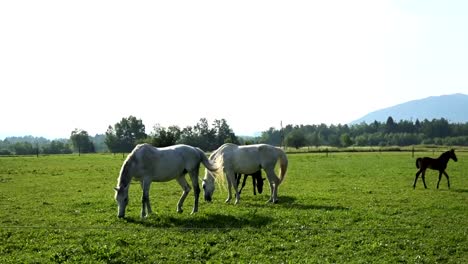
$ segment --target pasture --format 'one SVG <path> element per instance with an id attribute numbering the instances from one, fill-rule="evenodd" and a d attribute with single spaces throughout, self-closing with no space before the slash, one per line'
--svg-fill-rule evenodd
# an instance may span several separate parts
<path id="1" fill-rule="evenodd" d="M 225 204 L 226 190 L 217 186 L 212 203 L 206 203 L 201 197 L 198 214 L 190 215 L 193 204 L 193 192 L 186 198 L 183 214 L 176 213 L 176 205 L 182 191 L 176 181 L 152 184 L 150 196 L 154 213 L 147 220 L 140 219 L 142 192 L 139 183 L 132 183 L 129 193 L 130 199 L 125 219 L 117 219 L 117 206 L 114 200 L 114 189 L 123 160 L 122 155 L 75 155 L 28 157 L 0 157 L 0 263 L 54 263 L 75 262 L 98 263 L 219 262 L 265 263 L 468 263 L 468 152 L 457 152 L 458 162 L 449 161 L 447 172 L 451 177 L 451 190 L 447 189 L 446 178 L 442 179 L 440 189 L 436 189 L 438 172 L 429 170 L 426 175 L 427 190 L 418 180 L 416 189 L 411 188 L 416 171 L 414 158 L 407 152 L 370 153 L 330 153 L 328 157 L 323 154 L 288 154 L 289 166 L 285 181 L 278 189 L 279 204 L 268 204 L 269 188 L 266 183 L 263 194 L 253 196 L 251 183 L 242 192 L 240 204 Z M 435 157 L 432 151 L 415 155 Z M 200 181 L 205 170 L 200 171 Z"/>

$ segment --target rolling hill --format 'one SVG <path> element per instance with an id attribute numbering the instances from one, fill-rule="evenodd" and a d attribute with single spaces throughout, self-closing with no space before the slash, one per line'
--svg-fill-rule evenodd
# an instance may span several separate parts
<path id="1" fill-rule="evenodd" d="M 459 93 L 450 95 L 434 96 L 418 100 L 411 101 L 372 112 L 350 123 L 350 124 L 369 123 L 376 121 L 385 122 L 390 115 L 395 121 L 404 120 L 415 120 L 417 119 L 422 120 L 426 119 L 430 120 L 435 119 L 445 118 L 451 123 L 464 123 L 468 122 L 468 95 Z"/>

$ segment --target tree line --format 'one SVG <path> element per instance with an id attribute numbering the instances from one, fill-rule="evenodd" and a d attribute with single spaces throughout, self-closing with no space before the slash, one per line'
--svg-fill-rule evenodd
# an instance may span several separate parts
<path id="1" fill-rule="evenodd" d="M 381 122 L 375 121 L 369 124 L 365 123 L 350 125 L 329 125 L 324 124 L 316 125 L 303 125 L 295 126 L 289 125 L 281 130 L 271 128 L 267 131 L 263 132 L 259 141 L 275 145 L 280 145 L 282 141 L 287 146 L 299 148 L 305 146 L 328 146 L 339 147 L 362 146 L 395 146 L 428 145 L 468 146 L 468 123 L 450 123 L 444 118 L 431 120 L 415 121 L 402 120 L 395 122 L 392 117 L 388 117 L 387 122 Z"/>
<path id="2" fill-rule="evenodd" d="M 195 146 L 207 151 L 211 151 L 228 142 L 238 144 L 265 143 L 277 146 L 286 146 L 298 148 L 306 146 L 328 146 L 339 147 L 362 146 L 393 146 L 430 145 L 468 146 L 468 123 L 450 123 L 444 118 L 431 120 L 413 121 L 403 120 L 395 122 L 391 116 L 384 122 L 363 123 L 352 125 L 288 125 L 281 129 L 271 128 L 261 133 L 260 137 L 245 138 L 237 137 L 225 119 L 216 120 L 210 125 L 206 118 L 201 118 L 195 125 L 182 128 L 175 126 L 164 127 L 156 123 L 148 135 L 142 120 L 130 115 L 109 127 L 105 133 L 91 136 L 84 129 L 76 129 L 71 132 L 69 139 L 50 140 L 30 136 L 22 137 L 9 137 L 4 140 L 0 140 L 0 155 L 13 155 L 58 154 L 103 152 L 120 153 L 129 153 L 138 143 L 148 143 L 158 147 L 163 147 L 178 144 L 185 144 Z"/>
<path id="3" fill-rule="evenodd" d="M 104 135 L 99 134 L 93 137 L 89 135 L 87 131 L 82 129 L 76 129 L 72 131 L 69 139 L 48 140 L 42 137 L 37 138 L 32 136 L 18 137 L 9 137 L 4 140 L 0 140 L 0 155 L 25 155 L 48 154 L 91 153 L 97 152 L 128 153 L 138 144 L 143 143 L 148 143 L 158 147 L 164 147 L 179 144 L 185 144 L 195 146 L 207 151 L 211 151 L 228 142 L 238 144 L 244 142 L 236 136 L 225 119 L 216 120 L 210 125 L 206 118 L 201 118 L 197 124 L 183 128 L 175 126 L 164 127 L 158 124 L 155 125 L 150 133 L 146 135 L 146 128 L 141 119 L 129 115 L 129 117 L 123 118 L 113 126 L 109 125 Z"/>

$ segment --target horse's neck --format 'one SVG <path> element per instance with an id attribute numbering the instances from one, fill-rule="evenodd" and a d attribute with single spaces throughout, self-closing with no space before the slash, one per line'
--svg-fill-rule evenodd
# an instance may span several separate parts
<path id="1" fill-rule="evenodd" d="M 129 176 L 127 176 L 119 178 L 119 187 L 125 187 L 129 185 L 131 180 Z"/>
<path id="2" fill-rule="evenodd" d="M 119 178 L 118 183 L 119 186 L 121 187 L 125 187 L 129 185 L 131 181 L 132 177 L 132 175 L 127 171 L 126 173 L 122 173 Z"/>
<path id="3" fill-rule="evenodd" d="M 444 163 L 448 163 L 448 162 L 450 158 L 450 156 L 448 152 L 446 152 L 444 153 L 437 159 L 443 161 Z"/>

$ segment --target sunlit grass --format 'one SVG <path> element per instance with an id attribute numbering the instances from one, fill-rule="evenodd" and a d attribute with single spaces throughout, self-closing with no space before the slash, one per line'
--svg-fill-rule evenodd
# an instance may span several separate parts
<path id="1" fill-rule="evenodd" d="M 155 213 L 145 220 L 140 219 L 141 189 L 137 182 L 131 185 L 127 219 L 118 219 L 113 189 L 123 160 L 121 155 L 103 155 L 19 157 L 0 157 L 0 263 L 89 262 L 184 262 L 188 261 L 301 263 L 306 262 L 386 262 L 433 263 L 437 262 L 462 263 L 468 259 L 467 230 L 468 208 L 467 153 L 457 152 L 459 162 L 450 161 L 447 171 L 451 178 L 452 189 L 448 190 L 446 180 L 442 180 L 440 190 L 436 189 L 437 171 L 428 172 L 426 179 L 429 189 L 424 189 L 420 181 L 414 191 L 412 185 L 416 171 L 411 152 L 371 153 L 289 154 L 289 168 L 285 183 L 279 187 L 279 204 L 267 204 L 269 189 L 266 183 L 263 194 L 253 196 L 250 183 L 244 188 L 240 205 L 225 204 L 226 192 L 225 188 L 217 188 L 213 203 L 200 202 L 199 213 L 191 215 L 193 192 L 187 197 L 182 214 L 176 213 L 176 204 L 182 192 L 176 182 L 153 183 L 149 196 Z M 416 156 L 433 156 L 432 152 L 416 153 Z"/>

